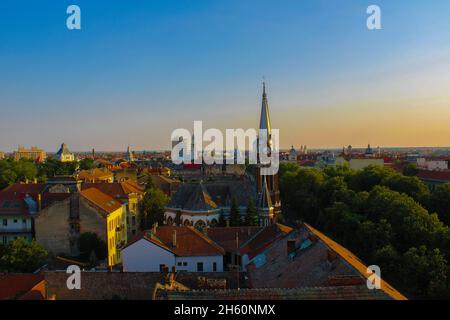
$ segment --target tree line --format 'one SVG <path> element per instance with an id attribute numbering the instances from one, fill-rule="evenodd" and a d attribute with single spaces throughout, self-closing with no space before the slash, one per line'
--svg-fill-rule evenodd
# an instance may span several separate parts
<path id="1" fill-rule="evenodd" d="M 27 159 L 21 159 L 17 161 L 10 159 L 6 159 L 0 160 L 0 190 L 14 183 L 34 181 L 45 182 L 47 178 L 53 177 L 57 175 L 73 175 L 77 169 L 84 170 L 88 170 L 95 167 L 94 160 L 89 158 L 82 159 L 81 161 L 67 162 L 62 162 L 55 159 L 48 158 L 43 163 L 36 163 Z"/>

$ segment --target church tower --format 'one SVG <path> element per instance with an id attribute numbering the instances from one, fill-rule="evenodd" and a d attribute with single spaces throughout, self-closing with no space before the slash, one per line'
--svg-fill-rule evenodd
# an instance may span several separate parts
<path id="1" fill-rule="evenodd" d="M 261 175 L 261 168 L 263 168 L 262 164 L 258 163 L 256 176 L 257 184 L 257 206 L 261 225 L 269 225 L 275 222 L 276 218 L 281 212 L 281 205 L 279 187 L 279 178 L 278 174 L 272 175 Z M 267 147 L 270 153 L 272 147 L 271 125 L 268 102 L 266 91 L 265 83 L 263 82 L 262 104 L 261 109 L 259 129 L 267 131 Z M 259 142 L 258 147 L 259 149 Z"/>

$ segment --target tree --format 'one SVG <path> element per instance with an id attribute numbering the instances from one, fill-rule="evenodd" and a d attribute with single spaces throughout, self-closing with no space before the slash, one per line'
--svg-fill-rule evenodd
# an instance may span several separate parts
<path id="1" fill-rule="evenodd" d="M 165 207 L 169 200 L 167 196 L 160 190 L 155 188 L 150 188 L 152 189 L 147 190 L 141 203 L 140 208 L 140 228 L 144 230 L 152 227 L 154 223 L 163 224 L 164 218 Z"/>
<path id="2" fill-rule="evenodd" d="M 99 238 L 97 234 L 92 232 L 86 232 L 81 234 L 78 240 L 78 246 L 80 254 L 80 258 L 86 261 L 88 260 L 97 260 L 92 257 L 93 253 L 97 259 L 104 260 L 107 255 L 107 248 L 106 244 L 103 240 Z"/>
<path id="3" fill-rule="evenodd" d="M 80 159 L 79 166 L 80 170 L 88 170 L 93 169 L 95 168 L 95 164 L 93 159 L 91 158 L 85 158 L 81 160 Z"/>
<path id="4" fill-rule="evenodd" d="M 390 176 L 381 183 L 386 186 L 392 190 L 397 191 L 401 193 L 404 193 L 411 197 L 415 200 L 420 203 L 426 203 L 430 195 L 429 190 L 425 185 L 419 178 L 415 177 L 409 177 L 398 174 Z"/>
<path id="5" fill-rule="evenodd" d="M 366 191 L 368 192 L 372 190 L 372 188 L 378 185 L 381 185 L 383 180 L 384 180 L 397 173 L 391 169 L 379 166 L 372 165 L 367 167 L 362 170 L 358 171 L 353 175 L 349 181 L 349 185 L 350 189 L 357 191 Z"/>
<path id="6" fill-rule="evenodd" d="M 17 179 L 17 175 L 14 171 L 10 169 L 2 170 L 0 168 L 0 189 L 2 189 L 14 183 Z"/>
<path id="7" fill-rule="evenodd" d="M 421 296 L 424 296 L 438 298 L 442 298 L 445 293 L 446 295 L 447 273 L 448 269 L 447 262 L 440 252 L 437 248 L 429 250 L 426 246 L 420 246 L 419 248 L 411 247 L 403 256 L 402 266 L 403 264 L 402 272 L 405 276 L 403 280 L 405 283 L 405 287 L 407 286 L 412 289 L 412 291 Z"/>
<path id="8" fill-rule="evenodd" d="M 38 170 L 39 176 L 53 177 L 56 175 L 73 175 L 76 170 L 78 166 L 78 162 L 75 161 L 71 162 L 62 162 L 56 159 L 49 158 L 43 163 L 39 165 Z"/>
<path id="9" fill-rule="evenodd" d="M 376 186 L 370 193 L 367 203 L 367 210 L 368 218 L 373 221 L 379 221 L 384 218 L 392 227 L 393 233 L 393 241 L 396 247 L 401 251 L 405 250 L 418 244 L 432 245 L 435 238 L 435 234 L 441 230 L 444 226 L 439 220 L 436 214 L 429 214 L 428 211 L 421 206 L 410 197 L 391 190 L 386 187 Z"/>
<path id="10" fill-rule="evenodd" d="M 375 253 L 379 250 L 387 246 L 391 243 L 392 237 L 392 226 L 384 219 L 382 219 L 378 222 L 373 222 L 369 220 L 362 222 L 358 230 L 355 230 L 357 242 L 359 244 L 358 251 L 362 253 L 361 258 L 365 259 L 372 260 Z"/>
<path id="11" fill-rule="evenodd" d="M 37 174 L 37 168 L 35 164 L 31 161 L 26 159 L 21 159 L 13 162 L 13 166 L 15 173 L 16 171 L 18 181 L 23 181 L 33 180 L 36 178 Z"/>
<path id="12" fill-rule="evenodd" d="M 431 212 L 437 212 L 439 217 L 446 225 L 450 225 L 450 183 L 438 186 L 432 194 L 429 201 L 429 208 Z"/>
<path id="13" fill-rule="evenodd" d="M 241 223 L 241 218 L 237 202 L 236 197 L 233 196 L 231 201 L 230 214 L 230 219 L 229 217 L 230 222 L 230 226 L 241 226 L 242 222 Z"/>
<path id="14" fill-rule="evenodd" d="M 20 237 L 3 247 L 3 255 L 0 256 L 0 270 L 6 272 L 20 272 L 27 273 L 34 272 L 43 265 L 48 254 L 46 250 L 38 243 L 33 239 L 30 243 L 24 238 Z"/>
<path id="15" fill-rule="evenodd" d="M 409 163 L 404 167 L 402 171 L 403 175 L 408 176 L 415 176 L 419 173 L 419 169 L 417 168 L 417 164 L 413 163 Z"/>
<path id="16" fill-rule="evenodd" d="M 249 198 L 248 204 L 246 212 L 245 221 L 245 225 L 248 226 L 258 226 L 259 224 L 259 218 L 257 213 L 257 209 L 252 198 Z"/>

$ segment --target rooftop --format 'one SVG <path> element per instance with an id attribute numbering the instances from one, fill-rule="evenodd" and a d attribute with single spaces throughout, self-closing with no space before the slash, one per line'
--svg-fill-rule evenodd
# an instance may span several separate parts
<path id="1" fill-rule="evenodd" d="M 81 196 L 82 196 L 89 201 L 107 213 L 111 213 L 121 208 L 122 204 L 118 201 L 106 194 L 95 188 L 90 188 L 84 190 L 80 192 Z"/>

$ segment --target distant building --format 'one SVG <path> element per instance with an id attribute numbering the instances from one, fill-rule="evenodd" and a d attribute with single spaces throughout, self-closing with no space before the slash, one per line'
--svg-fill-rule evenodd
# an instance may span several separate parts
<path id="1" fill-rule="evenodd" d="M 323 168 L 329 166 L 334 166 L 336 163 L 336 159 L 335 154 L 329 151 L 324 151 L 322 154 L 318 155 L 314 166 L 319 168 Z"/>
<path id="2" fill-rule="evenodd" d="M 111 183 L 114 181 L 114 177 L 113 173 L 106 169 L 96 168 L 94 169 L 88 170 L 84 170 L 77 173 L 76 176 L 79 179 L 85 182 L 95 183 L 96 182 L 106 182 Z"/>
<path id="3" fill-rule="evenodd" d="M 144 232 L 129 243 L 123 249 L 123 264 L 125 272 L 166 272 L 174 268 L 179 271 L 200 272 L 223 272 L 223 257 L 225 253 L 224 249 L 209 239 L 206 235 L 192 227 L 160 226 L 146 232 Z"/>
<path id="4" fill-rule="evenodd" d="M 372 157 L 374 154 L 374 152 L 371 146 L 370 145 L 369 143 L 365 151 L 365 156 L 368 157 Z"/>
<path id="5" fill-rule="evenodd" d="M 288 161 L 292 162 L 296 162 L 297 161 L 298 153 L 296 149 L 292 146 L 289 152 L 288 159 Z"/>
<path id="6" fill-rule="evenodd" d="M 31 147 L 31 149 L 25 149 L 24 147 L 20 146 L 19 146 L 17 151 L 14 151 L 13 156 L 14 160 L 27 159 L 29 159 L 38 162 L 43 162 L 46 158 L 46 152 L 43 150 L 39 148 L 35 147 Z"/>
<path id="7" fill-rule="evenodd" d="M 176 180 L 168 177 L 164 175 L 154 175 L 156 174 L 148 175 L 146 174 L 139 177 L 138 182 L 141 185 L 145 185 L 148 181 L 148 179 L 151 179 L 154 186 L 162 191 L 168 196 L 172 196 L 176 191 L 181 183 L 179 180 Z"/>
<path id="8" fill-rule="evenodd" d="M 418 158 L 417 161 L 417 165 L 419 169 L 421 169 L 433 171 L 444 171 L 449 169 L 448 162 L 449 161 L 443 160 L 429 160 L 425 158 Z"/>
<path id="9" fill-rule="evenodd" d="M 382 158 L 352 158 L 348 160 L 342 157 L 337 157 L 336 160 L 336 165 L 341 165 L 348 164 L 351 169 L 359 171 L 369 166 L 384 166 L 384 159 Z"/>
<path id="10" fill-rule="evenodd" d="M 133 162 L 135 160 L 134 155 L 130 148 L 130 147 L 128 144 L 127 150 L 125 156 L 125 160 L 127 160 L 129 162 Z"/>
<path id="11" fill-rule="evenodd" d="M 55 158 L 60 161 L 63 162 L 71 162 L 75 161 L 75 157 L 73 153 L 70 152 L 66 144 L 64 143 L 62 143 L 60 148 L 58 152 L 55 154 Z"/>

